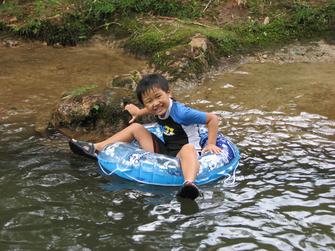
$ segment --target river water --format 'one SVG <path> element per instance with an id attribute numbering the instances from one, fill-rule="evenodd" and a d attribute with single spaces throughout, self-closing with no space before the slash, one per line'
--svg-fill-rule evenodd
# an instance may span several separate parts
<path id="1" fill-rule="evenodd" d="M 182 88 L 175 91 L 176 98 L 198 108 L 216 113 L 221 119 L 220 130 L 236 143 L 241 153 L 241 161 L 233 184 L 220 181 L 201 187 L 203 194 L 196 202 L 179 201 L 175 198 L 176 188 L 163 188 L 137 184 L 114 177 L 107 179 L 97 173 L 97 163 L 71 154 L 65 140 L 60 134 L 47 138 L 38 136 L 34 131 L 36 117 L 50 110 L 63 91 L 70 90 L 74 87 L 93 83 L 103 86 L 113 75 L 144 67 L 145 63 L 113 50 L 94 47 L 83 47 L 56 49 L 47 47 L 25 46 L 18 48 L 0 48 L 0 189 L 1 193 L 0 214 L 0 250 L 109 250 L 114 249 L 122 250 L 335 250 L 335 98 L 335 65 L 328 63 L 306 64 L 302 63 L 278 65 L 270 64 L 247 64 L 227 73 L 219 73 L 206 80 L 203 85 L 194 87 L 192 93 Z"/>

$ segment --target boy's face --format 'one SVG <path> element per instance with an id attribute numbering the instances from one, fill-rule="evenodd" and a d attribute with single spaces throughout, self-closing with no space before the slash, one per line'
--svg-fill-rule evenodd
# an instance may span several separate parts
<path id="1" fill-rule="evenodd" d="M 148 109 L 150 113 L 155 115 L 162 116 L 166 113 L 169 107 L 170 103 L 170 98 L 171 96 L 170 91 L 166 92 L 161 89 L 154 87 L 154 88 L 143 94 L 142 97 L 143 102 L 144 106 Z"/>

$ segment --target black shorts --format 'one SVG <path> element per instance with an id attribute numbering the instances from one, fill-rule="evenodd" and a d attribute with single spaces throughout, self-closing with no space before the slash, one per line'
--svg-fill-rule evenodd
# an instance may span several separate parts
<path id="1" fill-rule="evenodd" d="M 157 153 L 164 154 L 166 155 L 175 157 L 178 154 L 179 150 L 176 150 L 168 149 L 162 140 L 158 138 L 155 134 L 151 133 L 153 142 L 154 152 Z"/>

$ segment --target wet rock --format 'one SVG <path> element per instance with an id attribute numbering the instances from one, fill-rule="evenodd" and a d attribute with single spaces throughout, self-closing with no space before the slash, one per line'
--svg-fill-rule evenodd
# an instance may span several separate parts
<path id="1" fill-rule="evenodd" d="M 19 46 L 20 42 L 19 44 L 19 41 L 10 39 L 6 39 L 8 40 L 5 40 L 2 42 L 4 46 L 11 48 L 13 48 Z"/>
<path id="2" fill-rule="evenodd" d="M 59 49 L 65 47 L 63 45 L 59 43 L 56 43 L 51 46 L 54 48 Z"/>
<path id="3" fill-rule="evenodd" d="M 120 39 L 116 39 L 116 38 L 115 34 L 106 34 L 102 35 L 100 34 L 96 34 L 92 36 L 88 42 L 90 45 L 95 46 L 101 46 L 109 48 L 121 48 L 124 42 L 124 40 Z"/>
<path id="4" fill-rule="evenodd" d="M 203 52 L 203 53 L 207 51 L 208 45 L 208 39 L 205 37 L 198 34 L 196 36 L 192 37 L 190 42 L 189 44 L 191 47 L 191 52 L 194 53 L 197 49 L 198 51 L 199 52 Z"/>
<path id="5" fill-rule="evenodd" d="M 70 97 L 61 100 L 61 101 L 56 107 L 54 112 L 53 112 L 50 124 L 56 129 L 61 131 L 65 128 L 67 131 L 71 131 L 76 134 L 92 132 L 102 135 L 110 135 L 129 125 L 129 121 L 131 117 L 129 113 L 123 109 L 125 103 L 133 103 L 137 104 L 134 96 L 130 90 L 118 88 L 114 88 L 98 94 L 86 94 L 74 97 Z M 152 122 L 153 118 L 148 117 L 138 121 L 144 123 Z"/>
<path id="6" fill-rule="evenodd" d="M 138 82 L 141 78 L 142 77 L 140 72 L 136 71 L 134 71 L 127 74 L 117 75 L 108 85 L 108 87 L 118 87 L 125 88 L 131 90 L 135 90 L 136 87 Z"/>
<path id="7" fill-rule="evenodd" d="M 93 95 L 84 95 L 77 97 L 72 97 L 62 100 L 60 104 L 57 106 L 56 110 L 53 114 L 52 119 L 52 123 L 55 128 L 64 127 L 75 130 L 82 128 L 83 129 L 96 129 L 96 126 L 101 125 L 101 122 L 98 121 L 104 118 L 109 119 L 124 117 L 121 111 L 121 99 L 119 99 L 118 95 L 95 94 Z M 111 107 L 111 109 L 107 108 Z"/>
<path id="8" fill-rule="evenodd" d="M 49 114 L 43 114 L 45 115 L 37 116 L 34 127 L 35 134 L 36 132 L 37 134 L 45 137 L 49 135 L 53 132 L 53 128 L 51 124 L 50 123 L 51 115 Z"/>

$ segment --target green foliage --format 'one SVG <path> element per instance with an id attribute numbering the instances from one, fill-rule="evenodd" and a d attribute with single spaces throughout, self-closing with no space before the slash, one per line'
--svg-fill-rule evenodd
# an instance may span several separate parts
<path id="1" fill-rule="evenodd" d="M 1 4 L 0 5 L 0 12 L 7 11 L 12 11 L 19 6 L 17 6 L 17 5 L 11 2 L 6 2 Z"/>
<path id="2" fill-rule="evenodd" d="M 58 43 L 62 45 L 75 45 L 79 41 L 84 39 L 86 40 L 89 35 L 89 31 L 87 27 L 75 16 L 70 15 L 63 19 L 65 20 L 60 24 L 54 23 L 48 20 L 33 19 L 28 21 L 23 27 L 14 27 L 12 31 L 22 36 L 29 38 L 36 38 L 45 41 L 49 44 L 53 44 Z"/>
<path id="3" fill-rule="evenodd" d="M 70 4 L 66 1 L 68 0 L 34 0 L 33 5 L 33 10 L 35 18 L 39 17 L 40 18 L 44 18 L 48 16 L 52 16 L 59 13 L 61 10 L 61 6 L 63 5 Z"/>
<path id="4" fill-rule="evenodd" d="M 88 0 L 83 0 L 83 8 L 87 10 L 86 13 L 87 18 L 93 18 L 105 19 L 115 14 L 126 16 L 129 16 L 133 14 L 146 14 L 150 13 L 155 15 L 172 16 L 183 18 L 190 18 L 199 17 L 201 14 L 200 8 L 201 6 L 198 1 L 192 0 L 164 0 L 160 1 L 152 0 L 144 0 L 140 1 L 134 0 L 94 0 L 96 1 Z"/>
<path id="5" fill-rule="evenodd" d="M 264 14 L 264 9 L 267 3 L 268 2 L 270 1 L 266 0 L 248 0 L 247 2 L 247 6 L 250 10 L 252 12 L 256 14 L 262 14 L 260 15 Z"/>
<path id="6" fill-rule="evenodd" d="M 22 12 L 21 7 L 18 5 L 14 3 L 10 2 L 8 2 L 0 4 L 0 14 L 12 16 L 19 16 Z"/>
<path id="7" fill-rule="evenodd" d="M 208 38 L 213 44 L 216 52 L 218 56 L 227 56 L 237 53 L 241 53 L 266 47 L 270 45 L 281 44 L 294 39 L 307 37 L 311 34 L 315 34 L 329 30 L 334 22 L 334 17 L 335 13 L 334 4 L 317 7 L 313 7 L 302 5 L 297 5 L 291 9 L 290 18 L 278 17 L 273 19 L 267 24 L 263 24 L 253 19 L 235 26 L 230 27 L 201 26 L 191 22 L 176 20 L 170 24 L 161 24 L 158 22 L 151 22 L 151 24 L 145 27 L 136 28 L 126 44 L 127 48 L 136 53 L 145 54 L 151 56 L 152 62 L 162 70 L 171 72 L 172 71 L 166 63 L 174 61 L 169 54 L 168 50 L 178 51 L 177 47 L 189 43 L 192 36 L 199 33 Z M 194 61 L 190 61 L 189 69 L 193 67 L 196 72 L 199 71 L 199 62 Z"/>
<path id="8" fill-rule="evenodd" d="M 191 37 L 197 34 L 201 34 L 209 39 L 215 46 L 217 48 L 220 55 L 228 55 L 236 51 L 239 46 L 239 36 L 235 32 L 216 27 L 203 26 L 197 25 L 191 22 L 184 22 L 180 24 L 160 25 L 159 23 L 153 24 L 147 27 L 143 27 L 137 30 L 130 39 L 127 40 L 126 46 L 130 51 L 146 55 L 155 55 L 157 61 L 161 60 L 162 55 L 155 53 L 180 45 L 189 43 Z"/>
<path id="9" fill-rule="evenodd" d="M 130 51 L 135 52 L 139 52 L 142 54 L 149 55 L 161 50 L 162 50 L 167 47 L 167 45 L 164 41 L 163 36 L 164 38 L 164 34 L 160 32 L 150 29 L 148 29 L 148 30 L 142 33 L 138 34 L 134 36 L 128 40 L 126 46 Z"/>
<path id="10" fill-rule="evenodd" d="M 239 48 L 240 44 L 239 38 L 236 34 L 235 32 L 219 29 L 221 30 L 215 29 L 211 30 L 206 30 L 204 33 L 213 44 L 220 56 L 226 56 L 230 55 L 236 51 Z"/>
<path id="11" fill-rule="evenodd" d="M 93 1 L 89 0 L 85 0 L 84 2 L 84 6 L 85 10 L 87 13 L 86 14 L 88 18 L 103 19 L 113 14 L 114 14 L 115 11 L 117 7 L 117 5 L 114 1 L 106 0 L 97 0 Z"/>
<path id="12" fill-rule="evenodd" d="M 24 21 L 19 24 L 15 23 L 9 26 L 12 32 L 30 38 L 34 38 L 46 41 L 50 44 L 75 45 L 79 41 L 88 39 L 94 32 L 104 29 L 115 34 L 119 37 L 129 36 L 124 46 L 130 51 L 137 54 L 143 54 L 149 56 L 151 61 L 162 67 L 169 67 L 165 62 L 173 62 L 173 58 L 169 55 L 168 51 L 179 51 L 179 46 L 185 48 L 190 41 L 191 37 L 197 34 L 207 37 L 214 46 L 215 53 L 219 56 L 226 56 L 267 46 L 271 44 L 286 43 L 291 40 L 307 37 L 331 30 L 335 22 L 335 1 L 331 0 L 326 4 L 315 6 L 308 5 L 304 0 L 247 0 L 247 7 L 256 15 L 248 21 L 228 27 L 209 26 L 200 24 L 191 19 L 202 16 L 202 10 L 208 1 L 184 0 L 141 0 L 31 0 L 29 5 L 32 9 L 30 16 L 23 16 L 24 7 L 13 2 L 0 5 L 0 12 L 6 16 L 14 16 Z M 189 63 L 189 68 L 199 73 L 202 63 L 195 60 Z M 265 16 L 270 16 L 270 23 L 265 25 L 258 21 L 263 20 Z M 155 18 L 155 15 L 176 17 L 167 21 L 161 18 Z M 53 20 L 56 13 L 60 17 Z M 0 21 L 0 30 L 6 30 L 2 27 Z M 181 55 L 188 52 L 180 51 Z"/>
<path id="13" fill-rule="evenodd" d="M 278 17 L 278 18 L 272 20 L 269 24 L 265 25 L 252 20 L 247 23 L 242 24 L 235 29 L 236 33 L 239 37 L 240 42 L 240 46 L 239 50 L 248 50 L 261 48 L 270 44 L 282 44 L 294 39 L 307 38 L 313 35 L 316 35 L 322 32 L 326 32 L 331 29 L 335 19 L 335 4 L 332 3 L 327 5 L 323 5 L 319 7 L 312 7 L 308 5 L 295 4 L 291 9 L 289 18 Z"/>
<path id="14" fill-rule="evenodd" d="M 292 3 L 292 2 L 298 4 L 301 2 L 305 2 L 304 1 L 298 0 L 278 0 L 274 1 L 270 0 L 247 0 L 246 3 L 247 8 L 251 11 L 250 12 L 256 15 L 262 15 L 260 16 L 267 15 L 272 16 L 276 13 L 284 13 L 291 9 Z"/>
<path id="15" fill-rule="evenodd" d="M 34 4 L 35 15 L 36 14 L 38 16 L 40 16 L 43 10 L 45 9 L 44 2 L 40 0 L 36 0 Z"/>
<path id="16" fill-rule="evenodd" d="M 141 1 L 131 0 L 127 0 L 124 2 L 130 2 L 134 5 L 129 5 L 125 6 L 124 10 L 130 9 L 138 13 L 151 13 L 156 15 L 169 16 L 173 16 L 181 18 L 193 18 L 201 16 L 201 6 L 199 1 L 191 0 L 186 1 L 176 0 L 164 0 L 160 1 L 152 0 L 145 0 Z"/>
<path id="17" fill-rule="evenodd" d="M 334 23 L 335 17 L 335 2 L 327 6 L 322 6 L 317 8 L 306 5 L 294 5 L 294 14 L 292 18 L 293 24 L 302 30 L 308 30 L 311 32 L 316 32 L 321 31 L 325 29 L 328 29 L 330 24 Z"/>

